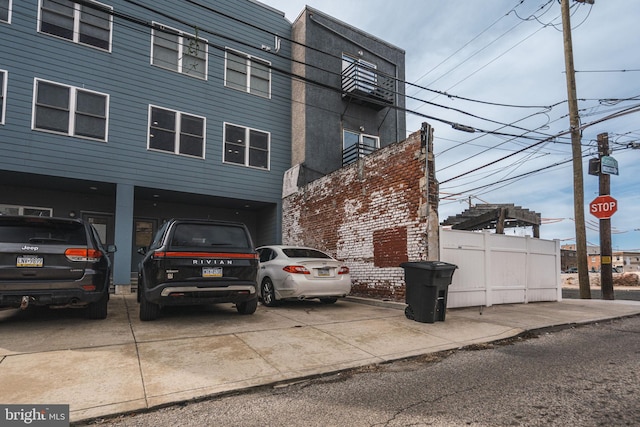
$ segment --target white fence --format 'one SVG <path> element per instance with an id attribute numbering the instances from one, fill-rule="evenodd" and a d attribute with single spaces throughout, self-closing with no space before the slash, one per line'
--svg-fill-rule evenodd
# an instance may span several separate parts
<path id="1" fill-rule="evenodd" d="M 440 260 L 457 265 L 448 294 L 447 307 L 491 306 L 495 304 L 524 303 L 542 301 L 561 301 L 562 291 L 560 273 L 560 242 L 534 238 L 442 229 L 440 235 Z"/>

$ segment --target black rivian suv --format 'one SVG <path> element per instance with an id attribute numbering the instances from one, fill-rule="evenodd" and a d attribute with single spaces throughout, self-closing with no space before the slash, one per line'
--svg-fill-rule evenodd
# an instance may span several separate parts
<path id="1" fill-rule="evenodd" d="M 84 308 L 88 318 L 103 319 L 107 317 L 111 268 L 108 252 L 115 252 L 115 246 L 104 247 L 94 227 L 83 220 L 66 218 L 18 216 L 0 216 L 0 308 L 13 307 L 26 309 L 30 305 L 39 306 Z"/>
<path id="2" fill-rule="evenodd" d="M 187 219 L 170 219 L 163 225 L 148 248 L 141 248 L 137 251 L 145 256 L 138 267 L 138 301 L 140 305 L 140 319 L 144 321 L 153 320 L 158 317 L 163 306 L 176 305 L 194 305 L 218 303 L 235 303 L 237 311 L 241 314 L 253 314 L 257 307 L 258 298 L 256 280 L 258 264 L 257 254 L 246 226 L 241 223 L 207 220 Z"/>

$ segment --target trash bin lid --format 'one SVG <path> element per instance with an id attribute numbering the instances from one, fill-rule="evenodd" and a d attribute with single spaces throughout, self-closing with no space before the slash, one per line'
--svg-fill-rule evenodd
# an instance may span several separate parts
<path id="1" fill-rule="evenodd" d="M 454 270 L 458 268 L 457 265 L 441 261 L 415 261 L 413 262 L 406 262 L 401 264 L 400 267 L 405 268 L 414 268 L 428 270 Z"/>

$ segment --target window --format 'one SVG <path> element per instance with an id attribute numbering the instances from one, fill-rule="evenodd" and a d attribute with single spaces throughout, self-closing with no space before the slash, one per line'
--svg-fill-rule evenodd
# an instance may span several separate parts
<path id="1" fill-rule="evenodd" d="M 139 248 L 142 247 L 148 247 L 151 245 L 153 237 L 153 232 L 155 221 L 137 220 L 135 222 L 135 246 Z"/>
<path id="2" fill-rule="evenodd" d="M 103 141 L 107 141 L 107 116 L 109 100 L 108 95 L 79 88 L 36 79 L 34 86 L 34 103 L 32 129 L 65 134 L 71 136 L 95 139 Z"/>
<path id="3" fill-rule="evenodd" d="M 162 108 L 150 106 L 149 115 L 149 128 L 148 149 L 157 150 L 178 154 L 204 158 L 205 126 L 205 118 L 180 112 Z"/>
<path id="4" fill-rule="evenodd" d="M 231 88 L 247 92 L 261 97 L 270 98 L 270 86 L 271 80 L 270 63 L 240 53 L 227 50 L 226 55 L 226 64 L 225 85 Z"/>
<path id="5" fill-rule="evenodd" d="M 264 169 L 269 169 L 269 157 L 270 135 L 269 133 L 243 127 L 225 123 L 224 134 L 224 162 L 237 164 Z"/>
<path id="6" fill-rule="evenodd" d="M 163 68 L 185 74 L 194 77 L 206 80 L 207 76 L 208 41 L 193 35 L 184 33 L 164 26 L 159 24 L 154 24 L 152 31 L 152 41 L 151 64 Z"/>
<path id="7" fill-rule="evenodd" d="M 0 70 L 0 124 L 4 124 L 5 122 L 6 99 L 7 81 L 7 75 L 8 73 L 4 70 Z"/>
<path id="8" fill-rule="evenodd" d="M 0 215 L 24 215 L 52 217 L 52 208 L 37 207 L 33 207 L 14 205 L 10 205 L 0 204 Z"/>
<path id="9" fill-rule="evenodd" d="M 0 22 L 4 22 L 9 23 L 11 22 L 11 12 L 12 0 L 0 0 Z"/>
<path id="10" fill-rule="evenodd" d="M 379 148 L 379 138 L 375 136 L 365 134 L 347 130 L 343 130 L 343 166 L 354 162 L 358 159 L 370 154 L 378 148 Z"/>
<path id="11" fill-rule="evenodd" d="M 112 7 L 91 1 L 89 6 L 77 3 L 70 0 L 41 0 L 40 5 L 39 30 L 40 32 L 63 38 L 71 41 L 109 51 L 111 50 L 112 17 L 111 13 Z"/>

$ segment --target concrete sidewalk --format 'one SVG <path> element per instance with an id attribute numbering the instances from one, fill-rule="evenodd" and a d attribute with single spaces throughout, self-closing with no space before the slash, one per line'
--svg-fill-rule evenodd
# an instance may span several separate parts
<path id="1" fill-rule="evenodd" d="M 404 314 L 405 304 L 395 303 L 365 304 L 372 301 L 351 298 L 328 306 L 311 301 L 287 304 L 276 308 L 260 306 L 253 316 L 241 316 L 231 304 L 202 308 L 170 308 L 155 322 L 139 322 L 137 301 L 133 295 L 112 295 L 108 318 L 103 321 L 85 320 L 79 310 L 40 310 L 16 314 L 0 319 L 0 404 L 69 404 L 71 422 L 120 413 L 124 413 L 216 394 L 446 350 L 513 337 L 526 331 L 563 325 L 587 323 L 640 314 L 640 301 L 565 300 L 561 302 L 502 305 L 483 308 L 448 309 L 445 321 L 428 324 L 408 320 Z"/>

